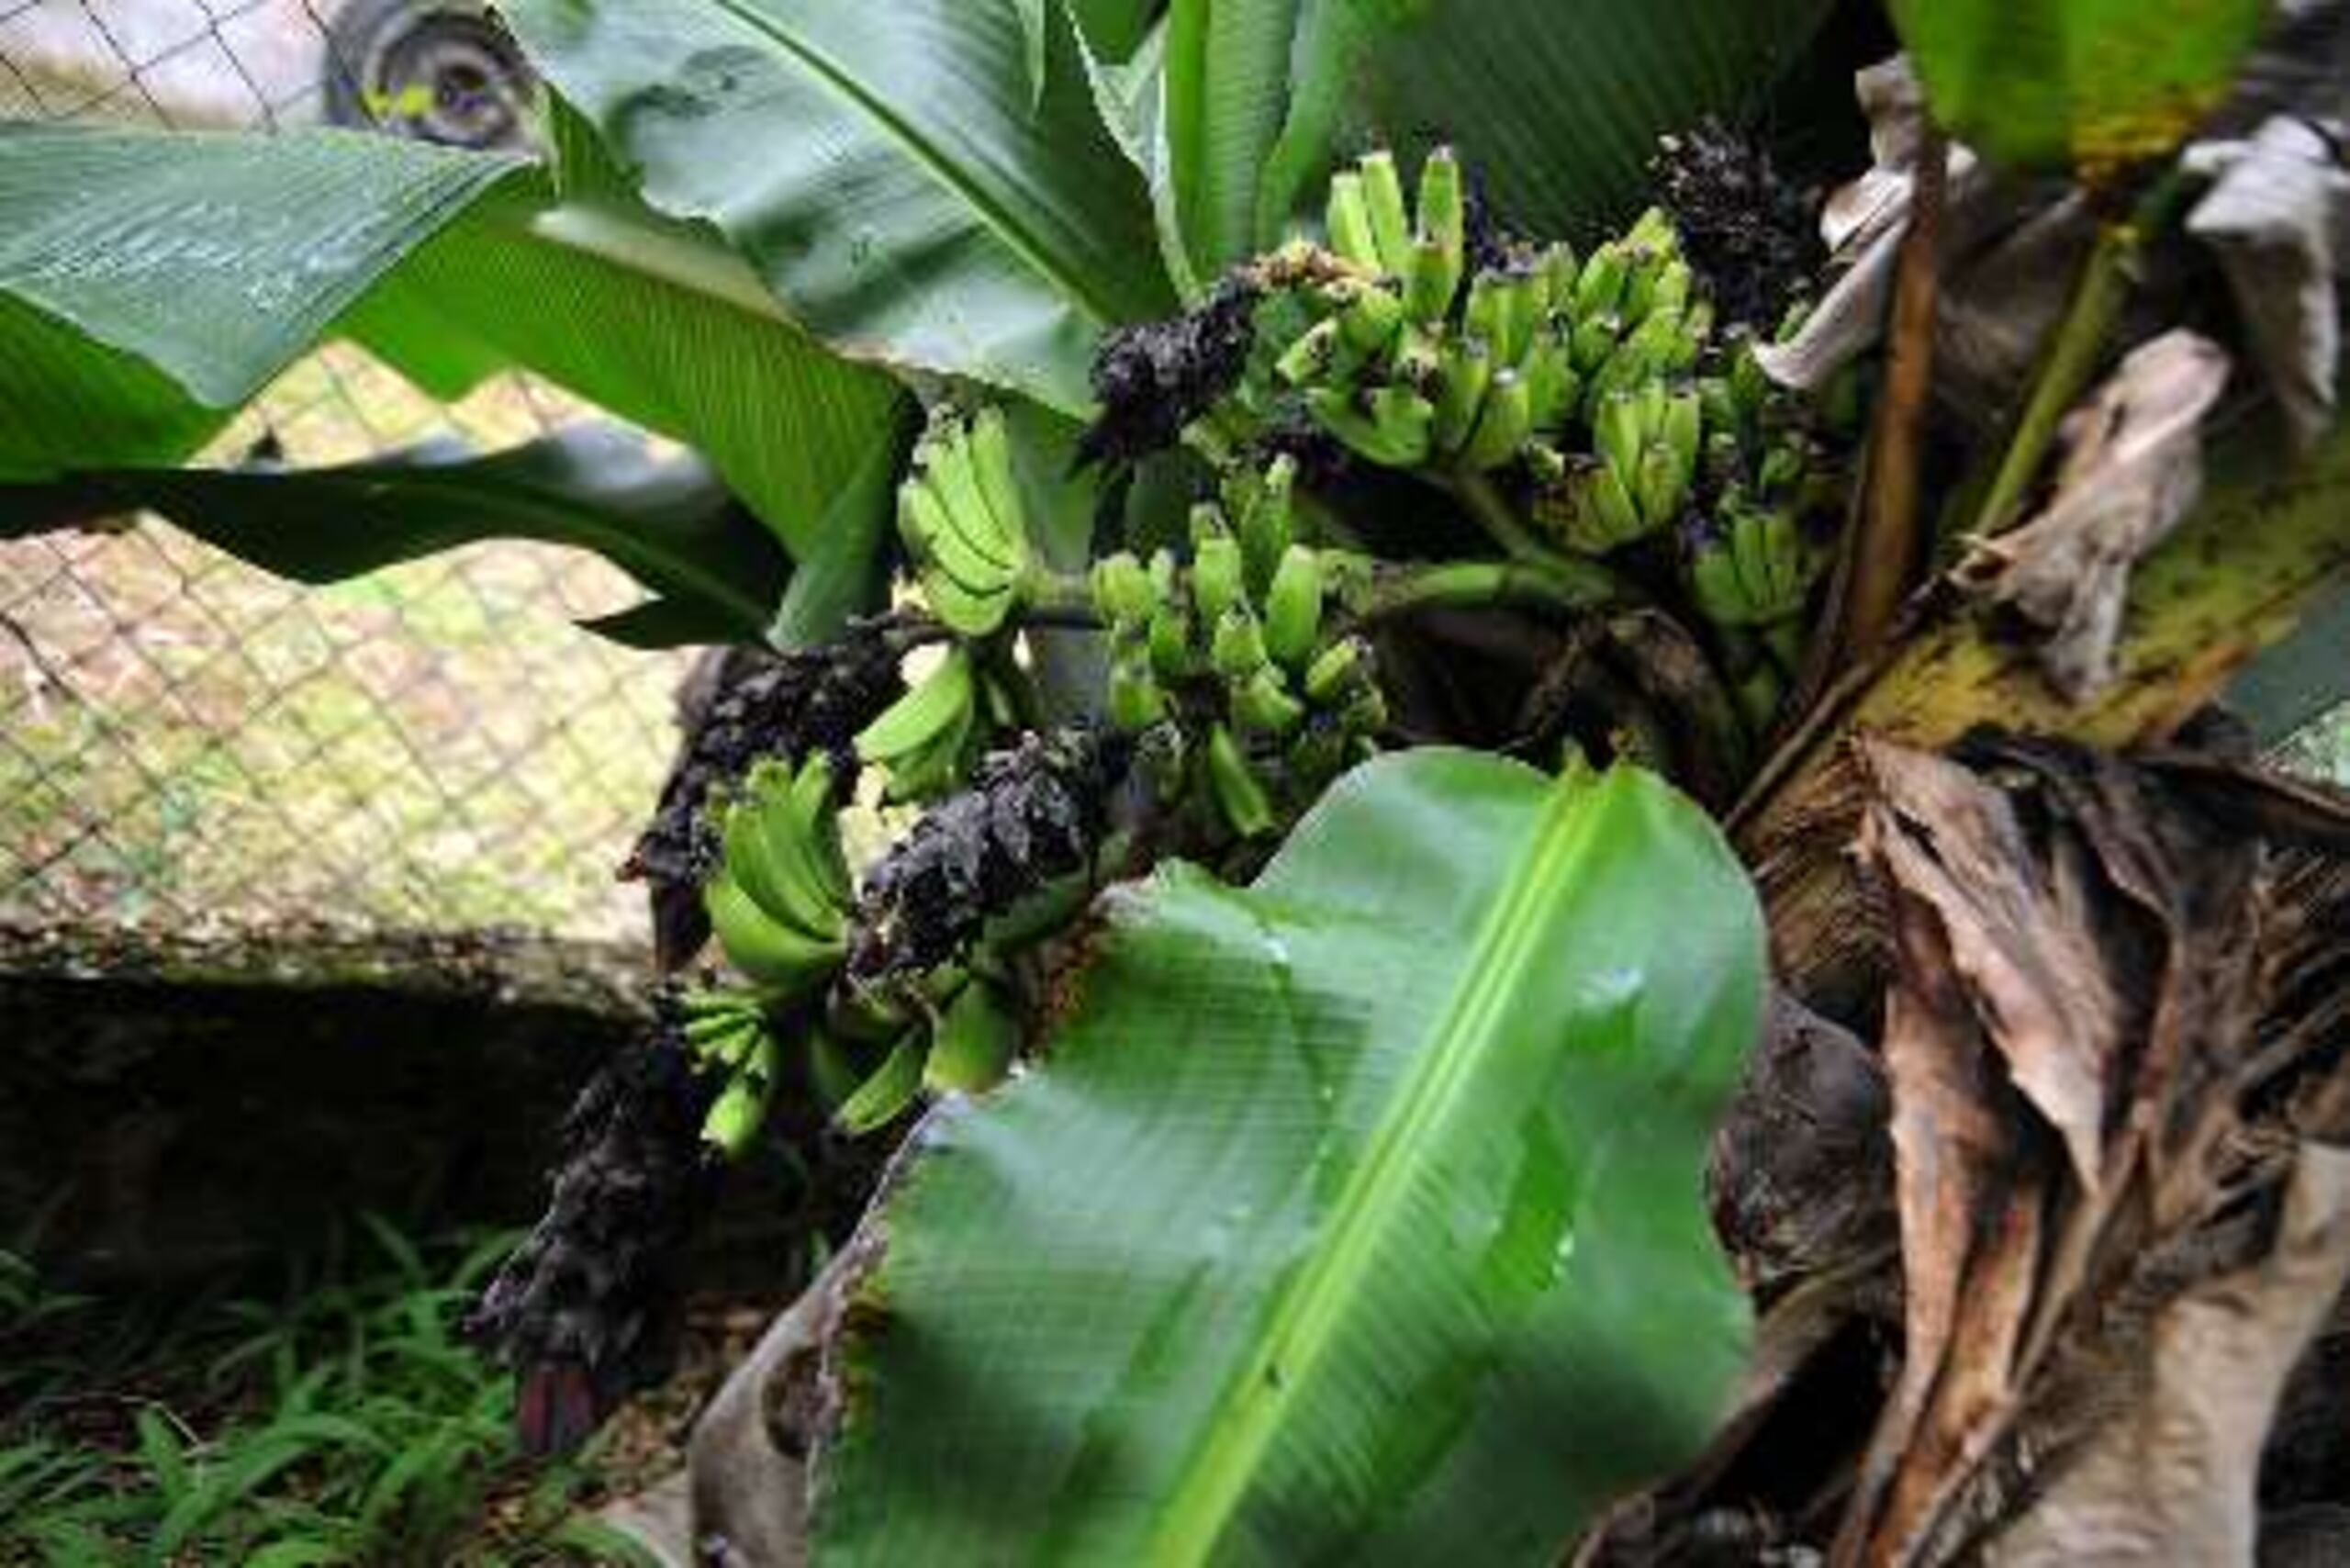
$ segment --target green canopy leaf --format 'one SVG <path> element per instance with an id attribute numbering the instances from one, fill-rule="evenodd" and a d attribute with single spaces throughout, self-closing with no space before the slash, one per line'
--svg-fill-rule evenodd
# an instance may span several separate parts
<path id="1" fill-rule="evenodd" d="M 1019 391 L 1074 415 L 1086 411 L 1091 353 L 1104 326 L 1166 314 L 1173 300 L 1153 243 L 1147 194 L 1099 121 L 1068 19 L 1056 6 L 1042 16 L 1043 76 L 1032 72 L 1030 11 L 1014 0 L 898 0 L 880 6 L 813 0 L 519 0 L 504 8 L 536 65 L 641 174 L 645 196 L 665 212 L 715 222 L 801 321 L 846 353 L 967 376 Z"/>
<path id="2" fill-rule="evenodd" d="M 1521 0 L 1421 0 L 1418 4 L 1365 5 L 1357 0 L 1175 0 L 1163 25 L 1163 112 L 1150 127 L 1158 145 L 1130 151 L 1153 182 L 1164 240 L 1181 259 L 1190 286 L 1277 242 L 1295 221 L 1315 221 L 1326 180 L 1340 145 L 1376 141 L 1417 153 L 1442 140 L 1461 151 L 1503 221 L 1525 232 L 1574 236 L 1621 218 L 1639 195 L 1656 138 L 1711 112 L 1733 114 L 1752 105 L 1827 12 L 1829 0 L 1583 0 L 1568 6 Z"/>
<path id="3" fill-rule="evenodd" d="M 67 466 L 174 460 L 198 445 L 269 378 L 312 346 L 344 307 L 488 189 L 525 174 L 519 160 L 333 130 L 273 139 L 17 125 L 0 131 L 0 477 L 32 477 Z"/>
<path id="4" fill-rule="evenodd" d="M 1891 10 L 1939 124 L 1995 159 L 2026 166 L 2096 168 L 2169 154 L 2225 94 L 2238 63 L 2271 10 L 2268 0 L 1894 0 Z"/>
<path id="5" fill-rule="evenodd" d="M 1764 958 L 1757 901 L 1720 835 L 1698 808 L 1636 769 L 1557 780 L 1494 756 L 1433 749 L 1380 758 L 1341 780 L 1248 890 L 1178 865 L 1113 900 L 1075 1014 L 1044 1068 L 933 1131 L 882 1219 L 887 1252 L 846 1320 L 845 1424 L 814 1472 L 818 1553 L 838 1562 L 1547 1562 L 1606 1500 L 1692 1456 L 1724 1407 L 1745 1353 L 1748 1312 L 1707 1226 L 1700 1178 L 1710 1131 L 1757 1028 Z"/>
<path id="6" fill-rule="evenodd" d="M 655 457 L 640 435 L 610 425 L 583 425 L 486 457 L 446 441 L 365 463 L 309 470 L 132 468 L 79 474 L 40 484 L 0 487 L 0 538 L 14 537 L 137 510 L 150 510 L 241 559 L 302 582 L 331 583 L 442 550 L 492 538 L 523 538 L 587 548 L 615 563 L 655 597 L 588 627 L 637 646 L 756 639 L 790 575 L 787 558 L 698 457 Z"/>
<path id="7" fill-rule="evenodd" d="M 835 356 L 787 319 L 753 271 L 712 235 L 643 210 L 603 173 L 558 202 L 547 172 L 504 158 L 330 131 L 269 136 L 201 135 L 46 128 L 0 133 L 0 206 L 30 220 L 0 235 L 0 405 L 24 415 L 0 426 L 0 477 L 173 462 L 192 453 L 268 380 L 331 330 L 353 334 L 435 394 L 453 397 L 494 369 L 526 366 L 626 419 L 693 445 L 798 560 L 837 554 L 814 583 L 869 583 L 890 503 L 886 487 L 860 481 L 901 451 L 912 398 L 884 373 Z M 797 622 L 811 635 L 831 631 L 856 596 L 834 593 L 808 606 Z"/>

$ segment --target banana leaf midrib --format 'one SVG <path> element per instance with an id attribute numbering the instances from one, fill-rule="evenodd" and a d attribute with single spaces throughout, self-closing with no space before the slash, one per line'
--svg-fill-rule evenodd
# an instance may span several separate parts
<path id="1" fill-rule="evenodd" d="M 1544 928 L 1528 912 L 1572 880 L 1571 868 L 1595 838 L 1595 820 L 1606 807 L 1606 785 L 1596 779 L 1553 791 L 1522 858 L 1496 897 L 1470 947 L 1432 1044 L 1416 1057 L 1411 1079 L 1397 1089 L 1394 1110 L 1373 1130 L 1365 1157 L 1335 1204 L 1322 1246 L 1277 1299 L 1257 1350 L 1228 1383 L 1158 1520 L 1146 1562 L 1169 1568 L 1208 1561 L 1281 1422 L 1344 1317 L 1412 1175 L 1410 1156 L 1427 1148 L 1488 1052 L 1506 1044 L 1494 1022 L 1506 1010 Z"/>

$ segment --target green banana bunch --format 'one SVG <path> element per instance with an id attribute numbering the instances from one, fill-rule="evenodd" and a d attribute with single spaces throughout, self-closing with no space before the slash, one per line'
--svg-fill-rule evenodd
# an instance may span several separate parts
<path id="1" fill-rule="evenodd" d="M 760 988 L 769 1001 L 790 1001 L 826 985 L 845 958 L 846 916 L 854 899 L 840 838 L 831 764 L 822 752 L 811 754 L 797 773 L 778 759 L 761 762 L 745 778 L 739 797 L 722 809 L 719 823 L 723 864 L 703 890 L 711 926 L 731 965 Z"/>
<path id="2" fill-rule="evenodd" d="M 1762 506 L 1732 492 L 1720 499 L 1711 521 L 1688 532 L 1684 573 L 1691 603 L 1714 626 L 1762 633 L 1784 661 L 1791 665 L 1799 649 L 1800 622 L 1812 588 L 1826 565 L 1825 554 L 1807 538 L 1796 511 L 1788 505 Z"/>
<path id="3" fill-rule="evenodd" d="M 960 644 L 949 644 L 938 665 L 856 735 L 854 744 L 859 761 L 887 769 L 886 799 L 894 801 L 932 799 L 957 789 L 984 746 L 990 728 L 982 710 L 982 680 L 969 651 Z"/>
<path id="4" fill-rule="evenodd" d="M 1449 316 L 1466 265 L 1466 196 L 1460 167 L 1451 149 L 1441 146 L 1430 152 L 1421 167 L 1416 214 L 1407 211 L 1400 175 L 1392 152 L 1375 151 L 1333 177 L 1326 207 L 1326 229 L 1330 250 L 1368 274 L 1400 285 L 1400 316 L 1429 326 Z"/>
<path id="5" fill-rule="evenodd" d="M 680 999 L 684 1043 L 705 1066 L 726 1073 L 727 1081 L 706 1113 L 700 1137 L 730 1159 L 740 1158 L 750 1147 L 762 1125 L 779 1069 L 779 1047 L 767 1025 L 766 1004 L 756 993 L 735 990 L 693 991 Z"/>
<path id="6" fill-rule="evenodd" d="M 937 417 L 914 451 L 912 469 L 898 491 L 901 534 L 919 570 L 923 598 L 943 623 L 962 636 L 985 636 L 999 629 L 1018 599 L 1021 582 L 1029 566 L 1025 521 L 1002 413 L 990 406 L 965 420 L 950 413 Z"/>
<path id="7" fill-rule="evenodd" d="M 1598 408 L 1594 420 L 1595 458 L 1563 464 L 1558 476 L 1536 494 L 1534 516 L 1575 551 L 1600 555 L 1656 533 L 1680 517 L 1698 476 L 1704 431 L 1702 398 L 1694 387 L 1670 391 L 1662 378 L 1651 378 L 1637 389 L 1611 394 Z"/>

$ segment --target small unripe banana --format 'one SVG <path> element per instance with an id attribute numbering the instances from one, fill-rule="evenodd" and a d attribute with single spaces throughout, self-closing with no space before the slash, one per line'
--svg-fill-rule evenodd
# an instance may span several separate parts
<path id="1" fill-rule="evenodd" d="M 1363 283 L 1348 290 L 1337 318 L 1347 346 L 1360 356 L 1371 357 L 1385 352 L 1404 319 L 1405 302 L 1388 286 L 1375 283 Z"/>
<path id="2" fill-rule="evenodd" d="M 1443 347 L 1430 436 L 1435 448 L 1445 453 L 1457 452 L 1469 438 L 1489 386 L 1493 369 L 1490 353 L 1482 338 L 1453 339 Z"/>
<path id="3" fill-rule="evenodd" d="M 1496 467 L 1513 459 L 1532 433 L 1530 400 L 1526 382 L 1513 370 L 1497 371 L 1487 392 L 1477 424 L 1460 457 L 1471 469 L 1483 470 Z"/>
<path id="4" fill-rule="evenodd" d="M 1315 323 L 1285 349 L 1274 363 L 1277 373 L 1290 385 L 1302 386 L 1317 385 L 1338 378 L 1360 357 L 1349 348 L 1342 321 L 1334 316 Z"/>
<path id="5" fill-rule="evenodd" d="M 1466 192 L 1460 166 L 1451 148 L 1441 145 L 1429 152 L 1421 168 L 1416 213 L 1418 240 L 1434 245 L 1447 273 L 1440 290 L 1433 281 L 1426 286 L 1442 295 L 1438 319 L 1448 309 L 1466 264 Z"/>
<path id="6" fill-rule="evenodd" d="M 1245 678 L 1234 679 L 1229 686 L 1228 701 L 1233 719 L 1243 730 L 1255 734 L 1282 735 L 1292 732 L 1305 715 L 1305 708 L 1291 694 L 1277 669 L 1269 665 L 1261 666 Z"/>
<path id="7" fill-rule="evenodd" d="M 1135 628 L 1146 623 L 1154 607 L 1155 598 L 1148 571 L 1131 552 L 1120 552 L 1099 560 L 1091 570 L 1091 580 L 1096 612 L 1113 629 Z"/>
<path id="8" fill-rule="evenodd" d="M 1168 714 L 1167 697 L 1152 667 L 1147 648 L 1123 651 L 1111 661 L 1107 678 L 1106 711 L 1113 726 L 1129 734 L 1138 733 L 1164 720 Z"/>
<path id="9" fill-rule="evenodd" d="M 1371 684 L 1370 647 L 1358 636 L 1348 636 L 1331 644 L 1315 657 L 1304 677 L 1303 689 L 1308 700 L 1320 708 L 1338 703 L 1361 686 Z"/>
<path id="10" fill-rule="evenodd" d="M 1203 625 L 1214 625 L 1230 610 L 1242 602 L 1246 592 L 1246 564 L 1239 542 L 1228 534 L 1219 534 L 1196 541 L 1192 569 L 1192 600 Z"/>
<path id="11" fill-rule="evenodd" d="M 1256 616 L 1244 604 L 1235 603 L 1221 615 L 1213 633 L 1210 655 L 1213 667 L 1228 679 L 1239 679 L 1250 677 L 1268 664 L 1268 651 Z"/>
<path id="12" fill-rule="evenodd" d="M 1411 227 L 1400 178 L 1392 152 L 1380 149 L 1358 160 L 1364 202 L 1382 273 L 1401 278 L 1411 261 Z"/>
<path id="13" fill-rule="evenodd" d="M 1276 821 L 1271 801 L 1229 728 L 1218 723 L 1211 732 L 1205 750 L 1204 765 L 1212 793 L 1228 826 L 1242 838 L 1252 838 L 1272 831 Z"/>
<path id="14" fill-rule="evenodd" d="M 1318 636 L 1324 610 L 1324 570 L 1318 554 L 1304 545 L 1292 545 L 1283 554 L 1264 596 L 1262 623 L 1264 649 L 1270 657 L 1286 667 L 1296 668 L 1312 655 Z"/>
<path id="15" fill-rule="evenodd" d="M 1330 183 L 1326 211 L 1327 238 L 1333 250 L 1345 259 L 1365 268 L 1378 270 L 1381 264 L 1378 244 L 1371 227 L 1360 174 L 1344 170 L 1333 175 Z"/>

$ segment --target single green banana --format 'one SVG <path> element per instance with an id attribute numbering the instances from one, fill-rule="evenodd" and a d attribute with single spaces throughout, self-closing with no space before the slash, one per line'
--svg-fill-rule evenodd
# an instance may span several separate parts
<path id="1" fill-rule="evenodd" d="M 1538 331 L 1519 370 L 1527 383 L 1531 423 L 1537 431 L 1550 432 L 1559 430 L 1572 415 L 1579 399 L 1582 382 L 1570 363 L 1567 346 L 1548 327 Z"/>
<path id="2" fill-rule="evenodd" d="M 1289 548 L 1294 531 L 1293 498 L 1295 461 L 1285 453 L 1276 457 L 1257 477 L 1236 530 L 1241 547 L 1246 577 L 1251 588 L 1260 590 L 1270 580 L 1284 551 Z"/>
<path id="3" fill-rule="evenodd" d="M 1664 527 L 1677 517 L 1688 488 L 1687 478 L 1671 450 L 1661 442 L 1649 444 L 1641 454 L 1633 488 L 1645 528 L 1651 532 Z"/>
<path id="4" fill-rule="evenodd" d="M 1219 617 L 1212 636 L 1210 656 L 1213 668 L 1228 679 L 1244 679 L 1267 666 L 1268 652 L 1257 617 L 1243 602 L 1235 602 Z"/>
<path id="5" fill-rule="evenodd" d="M 1214 626 L 1233 607 L 1242 602 L 1246 593 L 1246 562 L 1239 541 L 1226 532 L 1198 539 L 1195 543 L 1191 577 L 1193 603 L 1203 624 Z"/>
<path id="6" fill-rule="evenodd" d="M 1435 245 L 1449 280 L 1441 289 L 1443 308 L 1448 309 L 1464 268 L 1466 255 L 1467 198 L 1461 168 L 1452 148 L 1439 145 L 1429 152 L 1421 166 L 1416 206 L 1417 239 Z"/>
<path id="7" fill-rule="evenodd" d="M 827 980 L 841 961 L 845 948 L 839 939 L 822 941 L 766 915 L 730 874 L 722 872 L 705 886 L 705 905 L 714 932 L 730 963 L 748 979 L 789 1000 L 807 993 Z"/>
<path id="8" fill-rule="evenodd" d="M 1366 154 L 1358 162 L 1364 202 L 1382 273 L 1401 278 L 1411 262 L 1411 225 L 1399 174 L 1392 153 L 1382 149 Z"/>
<path id="9" fill-rule="evenodd" d="M 1424 237 L 1414 241 L 1411 260 L 1404 274 L 1405 312 L 1411 320 L 1430 328 L 1443 324 L 1449 316 L 1454 296 L 1459 292 L 1462 263 L 1436 240 Z"/>
<path id="10" fill-rule="evenodd" d="M 1307 546 L 1292 544 L 1283 553 L 1263 598 L 1262 628 L 1265 652 L 1284 667 L 1296 668 L 1311 656 L 1317 643 L 1324 611 L 1325 574 L 1319 555 Z"/>
<path id="11" fill-rule="evenodd" d="M 1371 653 L 1367 644 L 1359 636 L 1350 635 L 1334 642 L 1318 653 L 1308 666 L 1302 686 L 1307 700 L 1318 708 L 1341 703 L 1361 686 L 1371 684 Z"/>
<path id="12" fill-rule="evenodd" d="M 1136 734 L 1166 719 L 1169 710 L 1167 696 L 1151 666 L 1147 648 L 1124 650 L 1111 660 L 1107 677 L 1106 712 L 1113 725 L 1125 734 Z"/>
<path id="13" fill-rule="evenodd" d="M 1496 372 L 1489 387 L 1475 428 L 1460 453 L 1460 461 L 1471 469 L 1482 471 L 1500 466 L 1514 458 L 1531 435 L 1532 429 L 1530 399 L 1527 384 L 1513 369 Z"/>
<path id="14" fill-rule="evenodd" d="M 853 742 L 858 757 L 866 763 L 884 766 L 931 744 L 975 711 L 977 694 L 971 658 L 965 647 L 951 644 L 937 666 L 861 730 Z"/>
<path id="15" fill-rule="evenodd" d="M 1610 241 L 1597 247 L 1577 274 L 1572 313 L 1579 325 L 1598 317 L 1619 314 L 1629 264 L 1624 245 Z"/>
<path id="16" fill-rule="evenodd" d="M 1213 727 L 1205 750 L 1205 769 L 1213 796 L 1226 823 L 1240 838 L 1253 838 L 1272 831 L 1276 822 L 1271 801 L 1261 781 L 1257 777 L 1230 729 L 1220 723 Z"/>
<path id="17" fill-rule="evenodd" d="M 1496 368 L 1513 365 L 1516 360 L 1505 353 L 1503 322 L 1506 277 L 1497 270 L 1480 270 L 1470 280 L 1462 314 L 1463 332 L 1486 343 Z"/>
<path id="18" fill-rule="evenodd" d="M 1579 274 L 1577 260 L 1572 246 L 1561 241 L 1547 245 L 1538 258 L 1535 270 L 1539 282 L 1539 291 L 1545 319 L 1569 318 L 1573 314 L 1576 286 Z"/>
<path id="19" fill-rule="evenodd" d="M 1161 682 L 1170 683 L 1181 682 L 1195 673 L 1198 662 L 1193 645 L 1191 609 L 1180 598 L 1170 595 L 1161 599 L 1147 628 L 1147 646 L 1152 672 Z"/>
<path id="20" fill-rule="evenodd" d="M 1315 386 L 1341 378 L 1354 364 L 1359 357 L 1348 348 L 1344 327 L 1339 318 L 1332 317 L 1316 322 L 1282 351 L 1275 362 L 1275 370 L 1284 382 L 1296 386 Z"/>
<path id="21" fill-rule="evenodd" d="M 1483 339 L 1452 339 L 1443 350 L 1435 400 L 1431 439 L 1436 449 L 1448 454 L 1458 452 L 1472 431 L 1491 379 L 1493 366 L 1490 353 Z"/>
<path id="22" fill-rule="evenodd" d="M 1350 394 L 1334 387 L 1315 387 L 1305 395 L 1308 409 L 1324 428 L 1360 455 L 1375 464 L 1394 467 L 1414 467 L 1425 462 L 1429 453 L 1434 408 L 1427 400 L 1407 387 L 1386 386 L 1373 393 L 1370 411 L 1358 407 Z"/>
<path id="23" fill-rule="evenodd" d="M 1354 171 L 1342 171 L 1333 175 L 1329 188 L 1326 210 L 1327 237 L 1332 249 L 1346 261 L 1375 271 L 1382 265 L 1378 244 L 1371 227 L 1361 176 Z"/>
<path id="24" fill-rule="evenodd" d="M 976 978 L 967 983 L 941 1013 L 923 1069 L 923 1085 L 934 1092 L 980 1092 L 1003 1081 L 1021 1038 L 1019 1024 L 995 986 Z"/>
<path id="25" fill-rule="evenodd" d="M 1647 443 L 1640 399 L 1635 393 L 1624 390 L 1603 398 L 1592 420 L 1595 448 L 1601 459 L 1621 477 L 1628 479 L 1638 472 L 1641 451 Z"/>
<path id="26" fill-rule="evenodd" d="M 716 1148 L 729 1160 L 739 1159 L 752 1148 L 765 1121 L 769 1085 L 738 1076 L 728 1083 L 707 1110 L 700 1135 L 703 1141 Z"/>
<path id="27" fill-rule="evenodd" d="M 1122 551 L 1100 559 L 1090 571 L 1091 585 L 1096 614 L 1113 630 L 1138 628 L 1147 622 L 1156 601 L 1149 572 L 1133 553 Z"/>
<path id="28" fill-rule="evenodd" d="M 1661 442 L 1672 453 L 1684 487 L 1694 484 L 1699 469 L 1704 424 L 1700 397 L 1695 391 L 1685 388 L 1668 396 L 1659 427 L 1651 439 Z"/>
<path id="29" fill-rule="evenodd" d="M 1013 459 L 1006 417 L 1000 408 L 990 405 L 980 409 L 973 420 L 969 438 L 972 462 L 982 494 L 994 519 L 998 534 L 1013 545 L 1015 564 L 1024 559 L 1029 533 L 1024 501 Z"/>
<path id="30" fill-rule="evenodd" d="M 1291 693 L 1277 668 L 1265 665 L 1246 678 L 1231 680 L 1228 685 L 1228 706 L 1234 721 L 1245 732 L 1279 736 L 1288 734 L 1304 718 L 1305 707 Z"/>
<path id="31" fill-rule="evenodd" d="M 1621 335 L 1621 319 L 1610 313 L 1602 312 L 1579 318 L 1569 339 L 1570 363 L 1578 375 L 1590 379 L 1607 364 L 1617 350 Z"/>
<path id="32" fill-rule="evenodd" d="M 1363 281 L 1346 289 L 1337 318 L 1347 347 L 1356 354 L 1368 358 L 1385 353 L 1404 319 L 1406 305 L 1397 293 L 1383 284 Z"/>
<path id="33" fill-rule="evenodd" d="M 830 756 L 821 749 L 811 749 L 792 783 L 789 809 L 799 826 L 819 891 L 832 909 L 845 913 L 853 901 L 853 890 L 841 836 L 835 779 Z"/>

